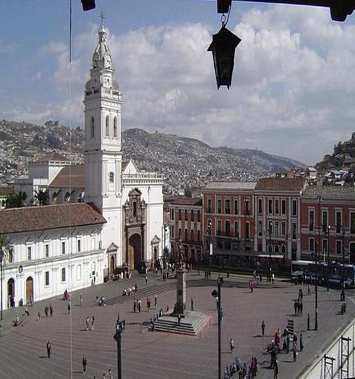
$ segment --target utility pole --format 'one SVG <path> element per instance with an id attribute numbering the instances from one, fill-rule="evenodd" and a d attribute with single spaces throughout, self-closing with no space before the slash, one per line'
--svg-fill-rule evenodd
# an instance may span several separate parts
<path id="1" fill-rule="evenodd" d="M 219 277 L 217 280 L 217 291 L 215 290 L 212 291 L 212 295 L 216 300 L 217 304 L 218 324 L 218 379 L 221 379 L 221 330 L 223 315 L 222 303 L 221 294 L 221 289 L 223 282 L 223 277 Z"/>

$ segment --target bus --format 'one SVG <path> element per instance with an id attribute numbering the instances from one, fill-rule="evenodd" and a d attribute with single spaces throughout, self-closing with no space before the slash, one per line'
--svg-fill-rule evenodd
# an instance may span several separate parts
<path id="1" fill-rule="evenodd" d="M 318 277 L 318 283 L 323 285 L 329 283 L 331 286 L 340 287 L 342 282 L 343 274 L 343 268 L 344 270 L 344 286 L 349 288 L 354 286 L 355 282 L 355 266 L 348 264 L 343 265 L 338 262 L 331 262 L 328 269 L 327 261 L 317 262 L 317 264 L 313 261 L 298 260 L 296 261 L 292 261 L 291 266 L 291 277 L 292 281 L 299 282 L 303 281 L 310 282 L 314 282 Z"/>

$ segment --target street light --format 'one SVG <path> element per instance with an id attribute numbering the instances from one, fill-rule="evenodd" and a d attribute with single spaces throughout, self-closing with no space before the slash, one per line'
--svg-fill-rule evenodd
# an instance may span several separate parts
<path id="1" fill-rule="evenodd" d="M 221 296 L 221 289 L 223 282 L 223 277 L 219 277 L 217 280 L 217 292 L 215 288 L 211 294 L 216 300 L 217 309 L 218 321 L 218 379 L 221 379 L 221 324 L 223 317 L 222 301 Z"/>
<path id="2" fill-rule="evenodd" d="M 114 338 L 116 340 L 117 344 L 117 365 L 118 379 L 122 379 L 122 369 L 121 350 L 121 337 L 122 333 L 125 328 L 125 320 L 121 320 L 119 319 L 119 315 L 118 313 L 118 318 L 116 322 L 116 326 Z"/>
<path id="3" fill-rule="evenodd" d="M 0 318 L 2 322 L 3 318 L 3 264 L 4 252 L 2 248 L 0 246 L 0 270 L 1 274 L 0 283 L 1 288 L 0 293 L 1 302 L 0 313 Z"/>

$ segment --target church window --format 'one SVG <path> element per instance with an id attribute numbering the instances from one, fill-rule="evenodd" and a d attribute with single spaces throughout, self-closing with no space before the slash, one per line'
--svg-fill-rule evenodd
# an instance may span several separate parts
<path id="1" fill-rule="evenodd" d="M 45 274 L 45 286 L 49 286 L 49 271 L 46 271 Z"/>
<path id="2" fill-rule="evenodd" d="M 81 252 L 81 241 L 79 238 L 77 241 L 77 249 L 78 253 Z"/>
<path id="3" fill-rule="evenodd" d="M 109 175 L 109 180 L 112 184 L 114 181 L 114 172 L 110 172 Z"/>
<path id="4" fill-rule="evenodd" d="M 136 217 L 137 213 L 137 203 L 135 202 L 133 202 L 133 217 Z"/>
<path id="5" fill-rule="evenodd" d="M 61 281 L 64 282 L 66 281 L 66 272 L 65 268 L 62 268 L 61 273 Z"/>
<path id="6" fill-rule="evenodd" d="M 49 256 L 49 244 L 45 244 L 45 257 L 48 258 Z"/>
<path id="7" fill-rule="evenodd" d="M 8 259 L 9 263 L 13 263 L 13 248 L 11 248 L 13 247 L 9 248 L 8 253 Z"/>
<path id="8" fill-rule="evenodd" d="M 29 247 L 27 247 L 27 258 L 29 262 L 32 258 L 32 249 L 29 245 Z"/>
<path id="9" fill-rule="evenodd" d="M 109 137 L 109 116 L 106 116 L 106 136 Z"/>
<path id="10" fill-rule="evenodd" d="M 114 121 L 113 130 L 114 137 L 117 137 L 117 119 L 118 118 L 114 117 Z"/>
<path id="11" fill-rule="evenodd" d="M 64 241 L 63 240 L 61 244 L 62 248 L 62 253 L 63 255 L 66 254 L 66 245 Z"/>
<path id="12" fill-rule="evenodd" d="M 91 117 L 91 138 L 94 138 L 95 136 L 95 122 L 94 117 Z"/>

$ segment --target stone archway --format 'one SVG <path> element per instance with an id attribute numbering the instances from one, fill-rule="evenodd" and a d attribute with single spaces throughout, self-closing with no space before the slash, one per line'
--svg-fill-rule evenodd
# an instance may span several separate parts
<path id="1" fill-rule="evenodd" d="M 130 270 L 132 270 L 139 269 L 143 260 L 142 253 L 142 246 L 141 237 L 138 233 L 134 233 L 129 239 L 128 244 L 127 259 L 127 263 Z"/>
<path id="2" fill-rule="evenodd" d="M 12 307 L 16 304 L 14 302 L 15 300 L 15 282 L 13 278 L 10 278 L 7 283 L 7 291 L 8 307 Z"/>
<path id="3" fill-rule="evenodd" d="M 28 304 L 32 304 L 34 299 L 33 296 L 33 279 L 32 277 L 28 277 L 26 280 L 26 303 Z"/>

